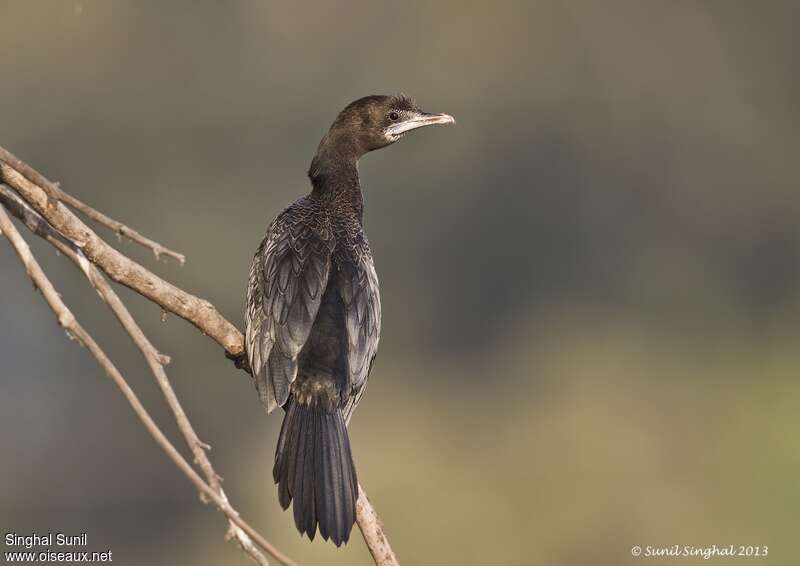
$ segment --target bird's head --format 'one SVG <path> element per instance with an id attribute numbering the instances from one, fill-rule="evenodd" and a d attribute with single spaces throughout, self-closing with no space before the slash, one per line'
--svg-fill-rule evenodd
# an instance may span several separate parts
<path id="1" fill-rule="evenodd" d="M 397 141 L 410 131 L 424 126 L 454 123 L 454 118 L 446 114 L 428 113 L 421 110 L 413 99 L 405 95 L 375 95 L 364 97 L 351 103 L 341 111 L 331 128 L 330 133 L 338 136 L 345 136 L 355 141 L 363 153 L 384 147 Z"/>
<path id="2" fill-rule="evenodd" d="M 385 147 L 401 139 L 406 133 L 425 126 L 455 123 L 454 118 L 448 114 L 428 113 L 421 110 L 413 99 L 405 95 L 372 95 L 361 98 L 349 104 L 341 111 L 320 143 L 310 174 L 323 162 L 344 159 L 357 159 L 368 152 Z"/>

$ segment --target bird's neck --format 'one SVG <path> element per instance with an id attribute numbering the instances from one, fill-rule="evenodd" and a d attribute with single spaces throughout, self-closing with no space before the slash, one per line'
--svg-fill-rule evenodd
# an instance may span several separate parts
<path id="1" fill-rule="evenodd" d="M 357 156 L 345 152 L 329 151 L 324 147 L 320 147 L 313 160 L 308 174 L 313 187 L 312 196 L 335 204 L 334 210 L 338 210 L 344 213 L 354 212 L 361 223 L 363 216 L 363 197 L 361 192 Z"/>

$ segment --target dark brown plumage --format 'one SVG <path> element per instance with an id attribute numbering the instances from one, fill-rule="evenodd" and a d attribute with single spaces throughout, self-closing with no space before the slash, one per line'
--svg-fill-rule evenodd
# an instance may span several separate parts
<path id="1" fill-rule="evenodd" d="M 348 105 L 338 116 L 320 144 L 309 169 L 312 191 L 289 206 L 271 223 L 251 265 L 246 306 L 246 348 L 259 396 L 268 413 L 280 405 L 286 412 L 278 441 L 273 477 L 278 486 L 279 500 L 285 510 L 292 501 L 297 529 L 313 540 L 318 526 L 322 536 L 338 545 L 348 540 L 355 518 L 357 482 L 346 426 L 363 393 L 379 343 L 381 315 L 378 281 L 369 246 L 362 227 L 363 203 L 358 174 L 358 159 L 367 152 L 392 144 L 409 131 L 425 125 L 452 123 L 450 115 L 423 113 L 409 97 L 399 96 L 367 96 Z"/>

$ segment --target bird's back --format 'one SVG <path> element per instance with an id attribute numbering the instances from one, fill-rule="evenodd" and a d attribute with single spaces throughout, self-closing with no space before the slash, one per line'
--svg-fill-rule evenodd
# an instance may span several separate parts
<path id="1" fill-rule="evenodd" d="M 317 390 L 320 395 L 319 402 L 334 403 L 334 398 L 324 399 L 321 393 L 336 394 L 340 405 L 345 407 L 348 420 L 367 378 L 370 364 L 377 350 L 380 327 L 380 302 L 377 278 L 370 249 L 357 212 L 336 201 L 328 201 L 309 195 L 299 199 L 282 211 L 270 225 L 251 266 L 246 309 L 247 349 L 259 393 L 268 411 L 284 405 L 293 389 L 304 395 Z M 313 376 L 328 378 L 330 387 L 313 386 L 306 381 Z"/>

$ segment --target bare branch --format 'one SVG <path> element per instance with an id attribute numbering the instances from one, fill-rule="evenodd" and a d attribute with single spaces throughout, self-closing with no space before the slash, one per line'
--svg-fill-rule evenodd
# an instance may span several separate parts
<path id="1" fill-rule="evenodd" d="M 192 452 L 196 462 L 205 476 L 209 485 L 227 502 L 227 497 L 220 483 L 219 477 L 215 471 L 205 451 L 206 444 L 200 441 L 181 405 L 170 383 L 163 366 L 170 359 L 156 350 L 135 321 L 128 310 L 96 267 L 87 261 L 80 251 L 74 251 L 65 246 L 54 244 L 81 269 L 91 284 L 110 308 L 132 340 L 141 352 L 176 418 L 177 424 Z M 234 538 L 245 552 L 249 554 L 257 564 L 267 565 L 268 561 L 255 546 L 249 536 L 230 519 L 227 538 Z M 283 564 L 290 560 L 273 547 L 271 553 Z"/>
<path id="2" fill-rule="evenodd" d="M 0 161 L 5 162 L 15 169 L 32 182 L 42 187 L 51 199 L 59 200 L 78 210 L 91 219 L 107 227 L 119 235 L 123 236 L 151 250 L 158 261 L 162 255 L 173 257 L 183 266 L 186 259 L 184 255 L 169 249 L 154 241 L 142 235 L 135 230 L 107 216 L 63 191 L 58 184 L 50 181 L 28 165 L 0 146 Z"/>
<path id="3" fill-rule="evenodd" d="M 45 239 L 52 238 L 72 247 L 74 247 L 72 242 L 59 233 L 51 226 L 9 187 L 7 185 L 0 183 L 0 201 L 13 215 L 19 219 L 35 234 Z"/>
<path id="4" fill-rule="evenodd" d="M 31 207 L 44 217 L 51 226 L 79 246 L 87 258 L 117 282 L 126 286 L 156 303 L 166 312 L 174 313 L 195 325 L 201 332 L 216 341 L 226 351 L 226 356 L 235 361 L 237 367 L 249 372 L 246 360 L 242 333 L 216 310 L 210 302 L 190 294 L 163 280 L 110 246 L 92 231 L 64 206 L 50 197 L 52 186 L 48 188 L 41 186 L 35 179 L 46 179 L 34 171 L 30 176 L 21 174 L 5 156 L 11 154 L 0 152 L 0 178 L 9 183 Z M 357 503 L 357 522 L 376 564 L 391 566 L 399 564 L 376 513 L 363 489 L 359 484 L 359 497 Z"/>
<path id="5" fill-rule="evenodd" d="M 358 498 L 356 508 L 357 516 L 357 520 L 363 536 L 374 561 L 377 566 L 400 566 L 395 554 L 383 529 L 383 525 L 377 515 L 361 485 L 359 483 L 358 488 Z"/>
<path id="6" fill-rule="evenodd" d="M 211 303 L 188 293 L 165 281 L 109 245 L 88 227 L 60 201 L 49 198 L 46 190 L 23 175 L 4 161 L 0 155 L 0 178 L 8 184 L 56 230 L 80 247 L 88 259 L 116 281 L 139 293 L 159 305 L 163 310 L 173 313 L 190 322 L 221 345 L 230 355 L 241 355 L 244 350 L 241 333 L 233 325 L 220 315 Z"/>
<path id="7" fill-rule="evenodd" d="M 281 563 L 287 566 L 294 566 L 293 562 L 276 549 L 239 516 L 238 512 L 232 508 L 226 497 L 222 496 L 204 481 L 171 443 L 159 428 L 113 363 L 85 329 L 78 322 L 63 301 L 33 256 L 27 244 L 13 225 L 5 210 L 0 207 L 0 232 L 9 240 L 35 285 L 42 293 L 50 307 L 56 315 L 59 323 L 68 334 L 89 350 L 107 374 L 120 389 L 145 427 L 157 443 L 196 486 L 200 492 L 213 502 L 237 527 L 241 529 Z M 75 253 L 65 245 L 63 250 Z"/>
<path id="8" fill-rule="evenodd" d="M 204 450 L 208 446 L 199 440 L 173 390 L 162 365 L 169 363 L 169 358 L 158 352 L 145 335 L 123 303 L 96 267 L 87 260 L 80 250 L 57 232 L 10 189 L 0 183 L 0 200 L 13 214 L 19 218 L 35 233 L 43 237 L 74 263 L 84 274 L 103 300 L 110 308 L 143 355 L 176 417 L 178 425 L 193 453 L 210 486 L 226 501 L 228 500 L 220 484 L 219 477 L 214 470 Z M 226 539 L 235 538 L 240 547 L 259 565 L 268 565 L 268 561 L 253 543 L 249 536 L 230 519 Z"/>

